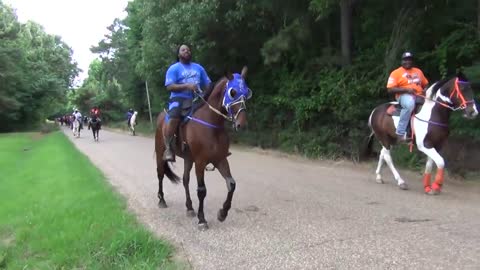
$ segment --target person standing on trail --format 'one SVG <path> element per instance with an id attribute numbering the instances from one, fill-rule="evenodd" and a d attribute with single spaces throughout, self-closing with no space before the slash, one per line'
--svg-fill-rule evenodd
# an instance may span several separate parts
<path id="1" fill-rule="evenodd" d="M 404 52 L 402 55 L 401 67 L 398 68 L 391 73 L 388 79 L 387 88 L 389 93 L 394 93 L 396 99 L 402 107 L 400 118 L 396 132 L 398 142 L 406 142 L 407 140 L 406 131 L 412 114 L 415 107 L 416 96 L 422 94 L 429 82 L 425 77 L 422 71 L 418 68 L 414 67 L 414 55 L 410 52 Z"/>
<path id="2" fill-rule="evenodd" d="M 203 67 L 199 64 L 191 61 L 192 57 L 190 48 L 186 45 L 181 45 L 177 51 L 177 62 L 170 66 L 166 73 L 165 85 L 170 94 L 168 109 L 168 123 L 166 131 L 164 135 L 166 148 L 163 159 L 166 161 L 174 162 L 175 158 L 174 151 L 172 150 L 174 142 L 174 136 L 182 117 L 182 110 L 190 105 L 194 97 L 194 92 L 205 90 L 207 93 L 211 88 L 211 81 Z"/>

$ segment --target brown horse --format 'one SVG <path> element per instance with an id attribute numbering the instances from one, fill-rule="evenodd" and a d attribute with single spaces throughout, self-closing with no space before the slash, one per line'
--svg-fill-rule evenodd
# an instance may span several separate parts
<path id="1" fill-rule="evenodd" d="M 412 117 L 411 126 L 414 133 L 414 140 L 419 150 L 427 155 L 428 159 L 426 165 L 423 181 L 425 193 L 432 195 L 439 194 L 443 185 L 444 177 L 444 169 L 445 163 L 442 157 L 439 153 L 449 134 L 449 119 L 451 111 L 463 110 L 465 117 L 472 119 L 478 115 L 478 111 L 474 101 L 474 95 L 470 84 L 463 74 L 459 73 L 456 77 L 449 79 L 445 79 L 435 83 L 426 91 L 425 102 L 419 111 Z M 376 179 L 377 183 L 383 183 L 381 171 L 384 160 L 387 163 L 401 189 L 408 189 L 408 187 L 395 168 L 390 153 L 391 148 L 397 141 L 395 132 L 399 117 L 397 115 L 400 108 L 397 102 L 391 102 L 376 107 L 372 112 L 369 119 L 369 125 L 372 131 L 368 141 L 367 152 L 371 152 L 373 135 L 377 138 L 383 147 L 379 156 L 378 165 L 376 171 Z M 437 169 L 434 184 L 430 184 L 433 162 L 435 162 Z"/>
<path id="2" fill-rule="evenodd" d="M 245 80 L 247 73 L 247 67 L 243 67 L 241 75 L 228 72 L 215 86 L 207 100 L 204 100 L 204 104 L 195 111 L 186 124 L 181 125 L 177 134 L 175 154 L 184 159 L 184 165 L 183 184 L 185 188 L 187 215 L 192 217 L 196 214 L 193 209 L 189 190 L 190 172 L 194 163 L 197 181 L 197 194 L 199 201 L 198 213 L 199 229 L 203 230 L 208 228 L 204 215 L 204 201 L 207 191 L 204 179 L 204 174 L 206 166 L 211 163 L 216 167 L 226 182 L 228 191 L 226 200 L 217 215 L 218 220 L 222 222 L 226 219 L 235 189 L 236 183 L 231 174 L 227 157 L 229 153 L 229 137 L 224 127 L 225 121 L 233 122 L 235 131 L 247 125 L 247 119 L 245 102 L 251 97 L 251 92 L 246 85 Z M 165 150 L 164 137 L 166 126 L 166 113 L 162 112 L 157 119 L 157 126 L 155 140 L 155 148 L 157 164 L 157 173 L 159 184 L 158 196 L 160 209 L 167 207 L 164 197 L 163 186 L 163 179 L 165 174 L 174 184 L 180 181 L 179 177 L 172 171 L 167 162 L 163 160 L 163 154 Z"/>
<path id="3" fill-rule="evenodd" d="M 93 114 L 92 114 L 90 119 L 88 122 L 88 129 L 92 128 L 92 132 L 94 139 L 94 141 L 98 142 L 99 140 L 99 131 L 101 128 L 101 122 L 98 116 Z"/>

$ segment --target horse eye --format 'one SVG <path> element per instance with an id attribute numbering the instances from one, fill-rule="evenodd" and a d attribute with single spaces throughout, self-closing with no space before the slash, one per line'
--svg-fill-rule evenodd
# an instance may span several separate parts
<path id="1" fill-rule="evenodd" d="M 231 88 L 230 88 L 228 92 L 229 97 L 232 99 L 234 99 L 236 95 L 237 94 L 235 89 Z"/>

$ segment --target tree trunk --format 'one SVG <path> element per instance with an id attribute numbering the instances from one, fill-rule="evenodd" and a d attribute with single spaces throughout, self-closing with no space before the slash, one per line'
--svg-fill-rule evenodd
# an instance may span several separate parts
<path id="1" fill-rule="evenodd" d="M 480 39 L 480 0 L 478 0 L 477 3 L 478 3 L 477 6 L 477 33 Z"/>
<path id="2" fill-rule="evenodd" d="M 340 0 L 341 20 L 341 40 L 342 62 L 343 66 L 347 66 L 351 64 L 352 60 L 352 31 L 351 27 L 352 19 L 353 0 Z"/>

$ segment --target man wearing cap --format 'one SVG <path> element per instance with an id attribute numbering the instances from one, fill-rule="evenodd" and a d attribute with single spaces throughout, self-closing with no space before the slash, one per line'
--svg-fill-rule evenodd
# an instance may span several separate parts
<path id="1" fill-rule="evenodd" d="M 395 94 L 396 101 L 398 101 L 402 108 L 398 125 L 396 132 L 398 142 L 403 142 L 407 141 L 406 130 L 411 116 L 415 106 L 416 95 L 420 95 L 423 93 L 423 89 L 428 85 L 428 81 L 421 70 L 413 66 L 414 62 L 413 54 L 410 52 L 404 52 L 402 55 L 401 67 L 398 68 L 391 73 L 388 79 L 387 88 L 390 93 Z"/>

